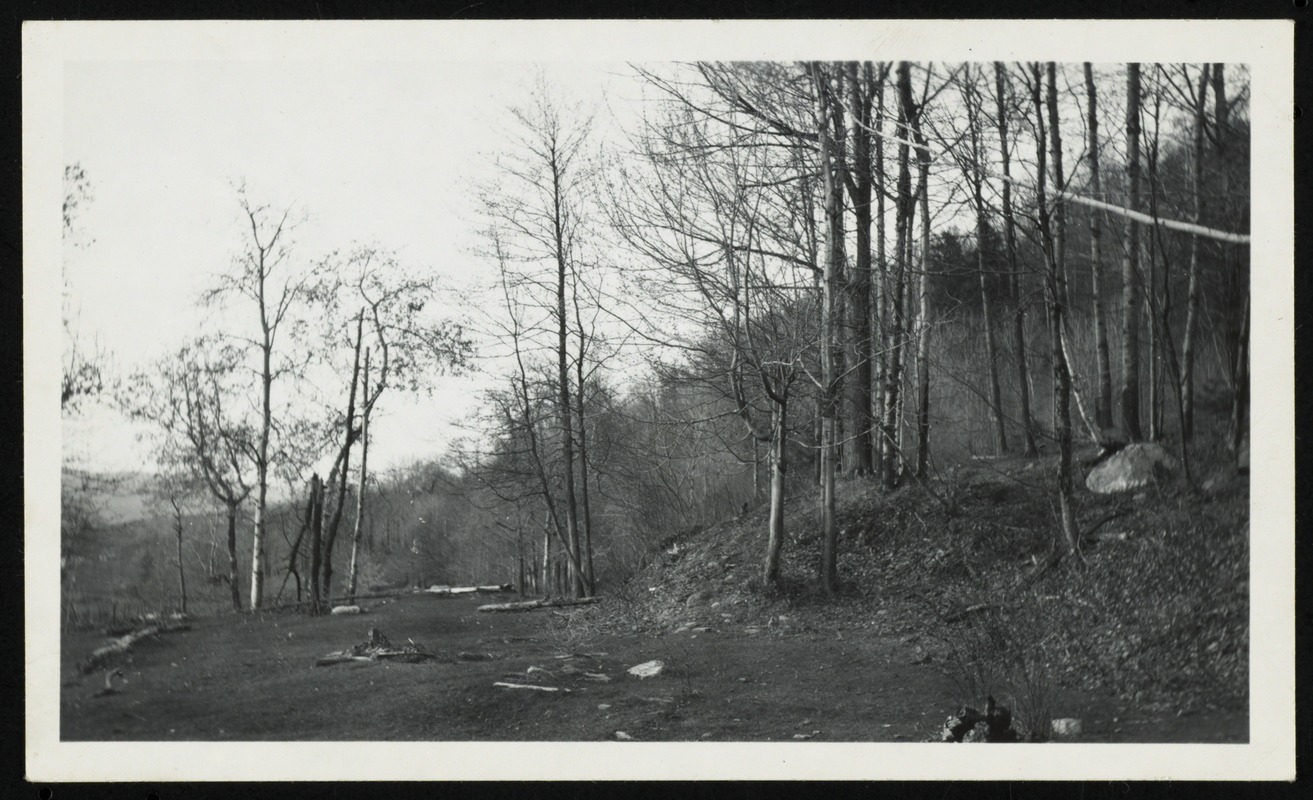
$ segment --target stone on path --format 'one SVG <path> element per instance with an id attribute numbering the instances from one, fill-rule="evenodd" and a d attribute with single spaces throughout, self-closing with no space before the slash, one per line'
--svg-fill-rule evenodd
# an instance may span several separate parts
<path id="1" fill-rule="evenodd" d="M 629 675 L 643 679 L 660 675 L 664 668 L 664 663 L 659 660 L 653 660 L 631 667 L 628 671 Z"/>

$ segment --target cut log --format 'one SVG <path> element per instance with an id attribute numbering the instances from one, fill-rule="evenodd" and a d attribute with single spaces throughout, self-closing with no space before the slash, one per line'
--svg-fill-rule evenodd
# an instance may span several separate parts
<path id="1" fill-rule="evenodd" d="M 529 684 L 522 684 L 506 682 L 496 682 L 492 685 L 496 688 L 528 690 L 547 692 L 564 692 L 569 693 L 571 690 L 567 688 L 544 686 Z"/>
<path id="2" fill-rule="evenodd" d="M 148 626 L 131 632 L 112 641 L 105 646 L 97 649 L 78 668 L 82 675 L 89 674 L 104 665 L 106 661 L 116 656 L 125 654 L 140 640 L 160 633 L 185 631 L 191 629 L 189 624 L 158 624 Z"/>
<path id="3" fill-rule="evenodd" d="M 367 662 L 371 662 L 375 659 L 369 656 L 361 656 L 353 655 L 348 651 L 344 651 L 329 654 L 317 660 L 315 666 L 318 667 L 329 666 L 341 663 L 354 661 Z"/>
<path id="4" fill-rule="evenodd" d="M 527 601 L 497 604 L 490 604 L 479 606 L 477 611 L 486 613 L 509 612 L 528 611 L 543 607 L 546 604 L 541 600 L 536 600 L 532 601 Z"/>
<path id="5" fill-rule="evenodd" d="M 487 613 L 529 611 L 541 608 L 550 608 L 576 606 L 592 604 L 600 601 L 600 596 L 574 599 L 542 599 L 527 601 L 498 604 L 489 604 L 478 607 L 478 611 Z"/>

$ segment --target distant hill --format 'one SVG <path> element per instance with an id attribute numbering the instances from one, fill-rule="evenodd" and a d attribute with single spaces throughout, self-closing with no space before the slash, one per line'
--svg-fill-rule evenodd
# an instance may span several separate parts
<path id="1" fill-rule="evenodd" d="M 144 472 L 98 472 L 66 468 L 61 471 L 61 479 L 65 488 L 78 485 L 89 494 L 102 521 L 107 524 L 117 524 L 150 518 L 158 514 L 153 505 L 151 483 L 154 476 Z"/>

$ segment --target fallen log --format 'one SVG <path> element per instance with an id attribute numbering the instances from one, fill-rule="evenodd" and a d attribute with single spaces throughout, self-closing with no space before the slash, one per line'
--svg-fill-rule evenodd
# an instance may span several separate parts
<path id="1" fill-rule="evenodd" d="M 496 682 L 492 685 L 496 688 L 500 688 L 549 692 L 564 692 L 569 693 L 571 690 L 567 688 L 544 686 L 529 684 L 523 684 L 504 682 Z"/>
<path id="2" fill-rule="evenodd" d="M 434 585 L 423 591 L 426 593 L 444 597 L 468 595 L 473 594 L 495 594 L 510 593 L 514 591 L 514 586 L 510 584 L 501 584 L 499 585 L 481 585 L 454 587 L 443 585 Z"/>
<path id="3" fill-rule="evenodd" d="M 602 598 L 594 596 L 586 598 L 570 599 L 542 599 L 527 601 L 498 604 L 491 604 L 480 606 L 476 610 L 487 613 L 529 611 L 542 608 L 549 608 L 575 606 L 592 604 L 598 602 Z"/>
<path id="4" fill-rule="evenodd" d="M 78 668 L 80 673 L 86 675 L 101 667 L 109 659 L 115 656 L 126 654 L 136 643 L 145 638 L 162 633 L 185 631 L 191 629 L 189 624 L 182 623 L 171 625 L 166 624 L 150 625 L 131 632 L 112 641 L 108 644 L 94 651 Z"/>

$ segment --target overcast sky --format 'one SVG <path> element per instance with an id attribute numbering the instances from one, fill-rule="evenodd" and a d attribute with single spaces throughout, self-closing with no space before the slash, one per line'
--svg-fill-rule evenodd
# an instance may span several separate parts
<path id="1" fill-rule="evenodd" d="M 180 345 L 197 325 L 196 298 L 230 262 L 243 237 L 234 185 L 244 180 L 253 201 L 294 206 L 308 217 L 296 231 L 294 258 L 310 259 L 357 241 L 374 241 L 397 250 L 403 262 L 430 270 L 456 289 L 487 278 L 487 265 L 471 254 L 475 205 L 472 188 L 488 177 L 488 156 L 501 145 L 507 104 L 524 101 L 535 68 L 520 64 L 457 62 L 387 63 L 182 62 L 73 62 L 65 70 L 63 163 L 81 163 L 92 185 L 92 200 L 79 209 L 73 245 L 63 247 L 66 281 L 84 339 L 96 338 L 124 372 L 143 366 Z M 442 452 L 477 397 L 475 378 L 448 378 L 431 401 L 389 397 L 388 418 L 375 427 L 370 457 L 382 468 Z M 148 452 L 136 443 L 135 432 L 104 409 L 93 408 L 66 423 L 66 450 L 92 469 L 139 468 Z M 597 105 L 601 124 L 609 123 L 606 96 L 633 97 L 637 91 L 625 64 L 544 65 L 547 79 L 570 100 Z"/>

